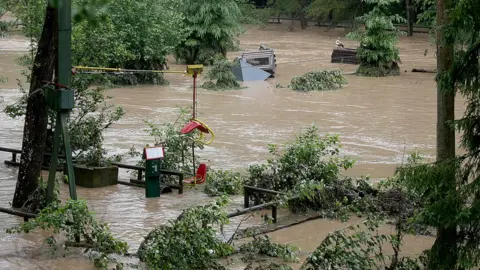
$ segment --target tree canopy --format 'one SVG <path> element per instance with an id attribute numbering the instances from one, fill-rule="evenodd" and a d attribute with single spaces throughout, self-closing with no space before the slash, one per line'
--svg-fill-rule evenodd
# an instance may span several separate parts
<path id="1" fill-rule="evenodd" d="M 228 50 L 234 50 L 237 46 L 237 37 L 243 30 L 240 24 L 241 17 L 241 13 L 236 0 L 222 0 L 218 1 L 206 0 L 184 0 L 182 4 L 182 9 L 184 16 L 184 24 L 189 33 L 188 37 L 175 51 L 176 58 L 189 64 L 200 63 L 206 63 L 212 60 L 215 54 L 221 54 L 225 57 Z"/>

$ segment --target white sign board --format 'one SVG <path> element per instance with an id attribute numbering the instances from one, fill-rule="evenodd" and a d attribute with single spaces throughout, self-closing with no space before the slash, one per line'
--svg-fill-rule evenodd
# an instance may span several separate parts
<path id="1" fill-rule="evenodd" d="M 145 148 L 145 156 L 146 160 L 150 160 L 164 158 L 164 151 L 163 147 L 159 146 L 161 147 L 151 147 Z"/>

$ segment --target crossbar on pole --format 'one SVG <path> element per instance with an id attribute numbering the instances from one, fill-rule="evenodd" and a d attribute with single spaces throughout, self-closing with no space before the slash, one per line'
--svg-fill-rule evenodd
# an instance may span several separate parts
<path id="1" fill-rule="evenodd" d="M 93 70 L 103 71 L 120 72 L 140 73 L 166 73 L 183 74 L 187 74 L 187 72 L 185 71 L 180 71 L 160 70 L 142 70 L 128 69 L 116 68 L 96 67 L 76 66 L 73 67 L 77 70 L 88 70 L 92 71 Z"/>

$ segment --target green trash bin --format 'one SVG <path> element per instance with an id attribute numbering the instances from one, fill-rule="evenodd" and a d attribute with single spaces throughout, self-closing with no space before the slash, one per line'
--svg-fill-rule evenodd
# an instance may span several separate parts
<path id="1" fill-rule="evenodd" d="M 145 186 L 146 198 L 153 198 L 160 197 L 161 193 L 160 186 L 160 169 L 162 158 L 163 160 L 164 152 L 163 147 L 145 147 L 144 150 L 144 157 L 146 161 L 145 174 Z"/>

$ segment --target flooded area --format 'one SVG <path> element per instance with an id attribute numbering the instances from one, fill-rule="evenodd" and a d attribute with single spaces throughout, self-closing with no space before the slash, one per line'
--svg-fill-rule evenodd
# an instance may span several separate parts
<path id="1" fill-rule="evenodd" d="M 344 154 L 356 160 L 356 164 L 346 175 L 369 175 L 374 179 L 389 177 L 409 152 L 415 149 L 428 158 L 433 159 L 435 155 L 436 87 L 433 74 L 409 72 L 414 68 L 435 69 L 434 47 L 429 44 L 428 34 L 417 34 L 413 37 L 402 37 L 399 46 L 402 63 L 400 76 L 381 78 L 347 76 L 349 83 L 342 90 L 334 91 L 299 93 L 276 85 L 287 86 L 291 78 L 315 69 L 341 69 L 347 72 L 355 71 L 356 65 L 330 64 L 330 56 L 337 38 L 346 34 L 341 28 L 325 32 L 325 28 L 311 27 L 304 31 L 286 32 L 287 25 L 269 25 L 263 30 L 252 28 L 240 37 L 240 49 L 255 49 L 262 43 L 274 49 L 278 64 L 276 77 L 263 82 L 243 83 L 246 88 L 236 91 L 209 91 L 201 89 L 198 94 L 198 117 L 215 132 L 216 140 L 199 153 L 203 161 L 215 168 L 242 170 L 251 164 L 263 162 L 269 156 L 266 146 L 270 143 L 283 143 L 309 124 L 316 123 L 321 132 L 339 134 Z M 142 239 L 154 226 L 163 224 L 179 215 L 183 209 L 198 204 L 203 204 L 212 200 L 201 192 L 187 191 L 183 195 L 173 194 L 164 195 L 159 199 L 145 199 L 144 189 L 119 185 L 100 189 L 78 188 L 78 196 L 87 200 L 90 207 L 102 221 L 108 222 L 115 235 L 128 242 L 132 251 L 136 250 Z M 145 131 L 145 119 L 160 124 L 175 119 L 179 112 L 178 106 L 185 107 L 191 105 L 192 78 L 168 73 L 169 86 L 143 86 L 116 88 L 108 91 L 115 103 L 124 107 L 128 113 L 105 133 L 105 145 L 110 154 L 126 153 L 132 146 L 139 148 L 153 141 Z M 0 269 L 93 269 L 93 265 L 82 255 L 73 251 L 64 258 L 51 256 L 42 240 L 43 234 L 19 236 L 5 234 L 4 229 L 20 223 L 22 219 L 0 213 Z M 28 49 L 28 41 L 18 36 L 0 39 L 0 74 L 10 79 L 0 86 L 0 98 L 7 105 L 20 98 L 16 79 L 22 79 L 20 67 L 15 60 Z M 345 227 L 347 223 L 328 220 L 315 220 L 293 227 L 271 233 L 273 240 L 298 246 L 306 253 L 315 249 L 328 232 Z M 11 119 L 0 112 L 0 146 L 20 148 L 23 129 L 23 119 Z M 17 169 L 5 166 L 2 161 L 0 165 L 0 206 L 8 206 L 13 196 Z M 416 254 L 433 243 L 433 238 L 409 236 L 405 248 L 408 254 Z M 235 197 L 230 210 L 242 207 L 242 197 Z M 233 219 L 227 231 L 231 233 L 242 217 Z M 345 47 L 355 48 L 358 44 L 342 38 Z M 461 116 L 464 106 L 458 98 L 457 117 Z M 247 221 L 245 226 L 261 223 L 260 218 Z M 0 160 L 9 159 L 11 154 L 0 152 Z M 184 70 L 182 66 L 171 64 L 170 70 Z M 62 186 L 63 199 L 68 195 L 68 187 Z M 128 178 L 128 172 L 122 172 L 120 178 Z M 238 56 L 238 52 L 228 53 L 231 58 Z M 136 160 L 126 159 L 126 163 L 134 164 Z M 424 56 L 426 48 L 430 52 Z"/>

